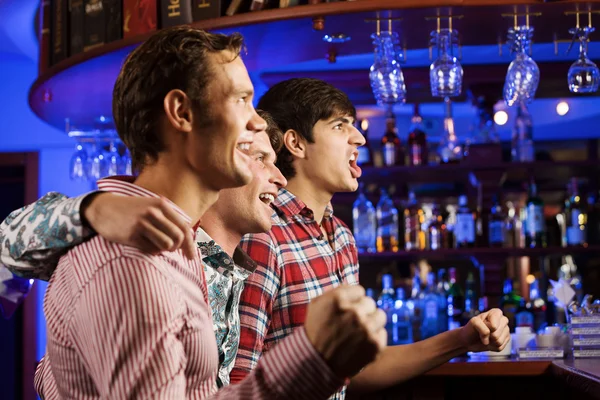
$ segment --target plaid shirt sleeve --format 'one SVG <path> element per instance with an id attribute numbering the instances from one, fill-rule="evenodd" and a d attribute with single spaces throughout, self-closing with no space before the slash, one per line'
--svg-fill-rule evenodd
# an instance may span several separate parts
<path id="1" fill-rule="evenodd" d="M 241 247 L 257 264 L 257 268 L 248 278 L 241 296 L 239 309 L 240 313 L 240 343 L 234 367 L 230 375 L 232 384 L 239 382 L 255 368 L 264 350 L 264 341 L 270 325 L 273 302 L 278 294 L 280 283 L 280 272 L 277 248 L 269 233 L 246 235 L 241 242 Z"/>
<path id="2" fill-rule="evenodd" d="M 0 263 L 5 265 L 14 274 L 21 277 L 48 280 L 54 271 L 61 256 L 72 247 L 89 238 L 94 233 L 82 224 L 80 211 L 81 203 L 89 194 L 70 199 L 64 195 L 56 192 L 50 192 L 34 203 L 12 212 L 0 225 Z"/>

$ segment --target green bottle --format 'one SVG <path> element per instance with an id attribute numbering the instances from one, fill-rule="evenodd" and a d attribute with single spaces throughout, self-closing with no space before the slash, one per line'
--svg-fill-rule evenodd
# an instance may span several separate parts
<path id="1" fill-rule="evenodd" d="M 521 301 L 521 297 L 516 294 L 513 289 L 513 283 L 512 279 L 506 279 L 504 282 L 503 291 L 503 295 L 500 300 L 500 308 L 503 312 L 504 315 L 508 318 L 510 331 L 514 332 L 516 324 L 515 320 L 515 316 L 519 307 Z"/>
<path id="2" fill-rule="evenodd" d="M 461 325 L 462 314 L 464 307 L 465 299 L 463 290 L 457 281 L 455 268 L 450 268 L 449 271 L 450 283 L 450 287 L 447 294 L 447 304 L 448 326 L 448 330 L 458 329 Z"/>

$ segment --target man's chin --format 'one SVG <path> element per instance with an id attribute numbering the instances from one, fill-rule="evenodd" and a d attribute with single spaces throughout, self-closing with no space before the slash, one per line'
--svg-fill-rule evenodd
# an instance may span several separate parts
<path id="1" fill-rule="evenodd" d="M 357 180 L 355 179 L 349 179 L 351 180 L 344 181 L 340 186 L 337 191 L 338 192 L 343 192 L 347 193 L 354 192 L 358 189 L 359 185 Z"/>

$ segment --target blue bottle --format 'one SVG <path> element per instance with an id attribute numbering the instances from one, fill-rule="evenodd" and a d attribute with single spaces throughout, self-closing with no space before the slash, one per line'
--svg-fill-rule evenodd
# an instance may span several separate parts
<path id="1" fill-rule="evenodd" d="M 388 343 L 393 345 L 408 344 L 413 342 L 411 319 L 411 313 L 407 306 L 407 303 L 405 297 L 404 289 L 398 288 L 396 291 L 396 297 L 393 314 L 392 315 L 392 330 L 391 341 L 388 337 Z"/>
<path id="2" fill-rule="evenodd" d="M 376 211 L 372 203 L 366 197 L 363 190 L 363 186 L 361 183 L 358 197 L 353 205 L 353 231 L 355 239 L 359 252 L 375 252 L 376 248 L 376 238 L 377 230 Z"/>

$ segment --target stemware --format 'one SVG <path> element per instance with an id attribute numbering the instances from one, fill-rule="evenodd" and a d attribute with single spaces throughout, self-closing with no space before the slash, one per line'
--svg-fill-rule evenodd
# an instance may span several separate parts
<path id="1" fill-rule="evenodd" d="M 89 160 L 87 152 L 81 143 L 76 144 L 76 150 L 73 154 L 70 161 L 70 179 L 77 181 L 86 181 L 87 177 L 88 164 Z"/>
<path id="2" fill-rule="evenodd" d="M 533 100 L 539 83 L 540 75 L 539 69 L 536 63 L 528 54 L 534 29 L 533 27 L 525 26 L 519 26 L 509 29 L 508 37 L 511 49 L 515 56 L 507 71 L 503 92 L 505 102 L 509 106 L 513 106 L 522 102 L 529 103 Z"/>
<path id="3" fill-rule="evenodd" d="M 431 44 L 437 48 L 437 58 L 430 66 L 430 83 L 432 96 L 445 98 L 459 96 L 462 90 L 463 69 L 457 57 L 454 56 L 454 48 L 458 41 L 458 31 L 445 28 L 431 32 Z"/>
<path id="4" fill-rule="evenodd" d="M 403 74 L 400 65 L 400 57 L 398 33 L 389 31 L 383 31 L 383 32 L 372 34 L 374 50 L 374 62 L 370 69 L 369 77 L 373 93 L 378 105 L 383 106 L 404 102 L 406 97 L 406 88 Z"/>
<path id="5" fill-rule="evenodd" d="M 592 93 L 597 91 L 600 83 L 600 71 L 596 64 L 589 59 L 587 54 L 589 35 L 595 30 L 593 27 L 585 26 L 587 27 L 573 28 L 568 31 L 574 35 L 572 43 L 568 51 L 569 51 L 577 37 L 579 39 L 580 45 L 579 57 L 570 67 L 568 73 L 568 82 L 569 90 L 573 93 Z"/>

